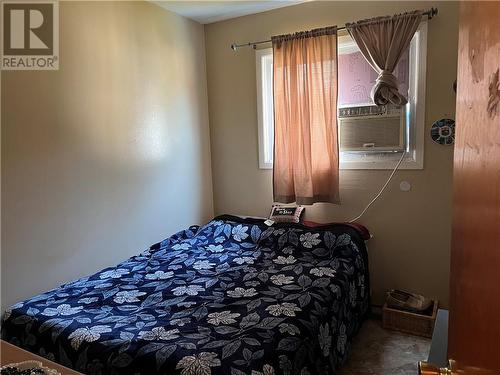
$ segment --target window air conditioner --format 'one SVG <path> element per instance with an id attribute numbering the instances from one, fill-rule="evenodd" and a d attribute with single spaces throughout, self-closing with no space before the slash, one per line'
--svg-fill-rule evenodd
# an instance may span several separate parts
<path id="1" fill-rule="evenodd" d="M 339 108 L 338 125 L 339 129 L 340 147 L 340 151 L 384 152 L 385 151 L 403 151 L 405 148 L 405 108 L 392 105 L 380 106 L 371 106 L 344 107 Z"/>

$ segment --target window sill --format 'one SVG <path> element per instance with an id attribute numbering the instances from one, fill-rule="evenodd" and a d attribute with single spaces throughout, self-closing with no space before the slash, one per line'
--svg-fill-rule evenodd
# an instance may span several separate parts
<path id="1" fill-rule="evenodd" d="M 393 170 L 397 164 L 397 160 L 395 161 L 368 161 L 358 162 L 354 161 L 346 162 L 341 162 L 339 169 L 342 170 Z M 420 163 L 414 160 L 404 160 L 401 164 L 397 170 L 416 170 L 423 169 L 423 163 Z"/>
<path id="2" fill-rule="evenodd" d="M 339 167 L 340 170 L 392 170 L 396 165 L 399 159 L 400 155 L 394 155 L 394 156 L 383 158 L 386 160 L 373 160 L 373 158 L 367 160 L 359 161 L 355 160 L 347 161 L 341 161 Z M 422 160 L 418 160 L 412 157 L 406 157 L 398 168 L 400 170 L 419 170 L 423 169 L 423 157 Z M 264 170 L 272 170 L 273 166 L 272 163 L 259 164 L 259 169 Z"/>
<path id="3" fill-rule="evenodd" d="M 390 170 L 394 169 L 401 157 L 401 153 L 379 154 L 368 154 L 354 155 L 341 152 L 339 169 L 344 170 Z M 415 150 L 413 151 L 407 152 L 401 164 L 398 169 L 405 169 L 414 170 L 423 169 L 423 152 L 418 152 Z"/>

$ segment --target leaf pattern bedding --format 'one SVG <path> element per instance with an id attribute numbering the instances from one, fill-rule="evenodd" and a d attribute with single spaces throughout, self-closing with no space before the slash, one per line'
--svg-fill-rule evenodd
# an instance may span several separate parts
<path id="1" fill-rule="evenodd" d="M 356 230 L 346 225 L 334 225 L 318 228 L 308 228 L 298 224 L 275 224 L 269 228 L 262 220 L 226 216 L 216 218 L 202 227 L 194 226 L 180 232 L 116 266 L 70 283 L 15 305 L 5 312 L 2 325 L 2 337 L 9 342 L 87 374 L 168 374 L 194 375 L 225 374 L 237 375 L 306 374 L 333 374 L 346 359 L 352 336 L 356 333 L 369 306 L 368 267 L 365 245 Z"/>

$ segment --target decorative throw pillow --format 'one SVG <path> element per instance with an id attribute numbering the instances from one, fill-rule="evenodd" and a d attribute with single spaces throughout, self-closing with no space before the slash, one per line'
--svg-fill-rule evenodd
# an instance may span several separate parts
<path id="1" fill-rule="evenodd" d="M 287 206 L 273 205 L 269 218 L 271 220 L 277 222 L 285 222 L 298 223 L 301 221 L 301 217 L 305 209 L 304 207 L 300 206 Z"/>

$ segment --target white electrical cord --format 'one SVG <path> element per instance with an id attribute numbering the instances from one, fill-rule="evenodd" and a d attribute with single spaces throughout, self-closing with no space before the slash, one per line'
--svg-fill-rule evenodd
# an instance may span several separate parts
<path id="1" fill-rule="evenodd" d="M 402 155 L 389 177 L 377 195 L 373 198 L 359 215 L 349 221 L 349 224 L 350 223 L 354 222 L 362 217 L 369 208 L 382 194 L 390 182 L 401 164 L 406 153 L 407 152 L 403 151 Z"/>

